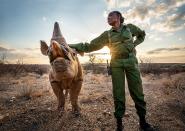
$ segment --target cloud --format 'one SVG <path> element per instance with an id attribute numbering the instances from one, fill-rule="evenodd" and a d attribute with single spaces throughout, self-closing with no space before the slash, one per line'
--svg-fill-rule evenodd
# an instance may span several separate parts
<path id="1" fill-rule="evenodd" d="M 128 10 L 127 12 L 123 12 L 123 16 L 125 17 L 126 23 L 135 23 L 137 25 L 141 25 L 142 27 L 146 27 L 150 25 L 150 21 L 151 19 L 149 10 L 147 6 L 143 5 L 144 6 L 139 6 L 133 7 L 133 8 Z"/>
<path id="2" fill-rule="evenodd" d="M 0 47 L 0 52 L 9 52 L 17 50 L 16 49 L 10 48 L 11 49 L 1 46 Z"/>
<path id="3" fill-rule="evenodd" d="M 130 13 L 131 17 L 134 17 L 132 18 L 137 17 L 138 17 L 142 20 L 144 20 L 147 16 L 149 12 L 148 7 L 146 6 L 138 6 L 134 8 Z"/>
<path id="4" fill-rule="evenodd" d="M 3 46 L 0 46 L 0 56 L 4 55 L 6 56 L 6 60 L 10 63 L 16 63 L 18 59 L 23 59 L 23 62 L 26 63 L 43 63 L 48 64 L 48 60 L 47 57 L 43 57 L 40 52 L 40 49 L 38 48 L 24 48 L 20 49 L 16 48 L 16 49 L 11 48 L 7 48 Z"/>
<path id="5" fill-rule="evenodd" d="M 152 25 L 151 28 L 152 30 L 156 30 L 162 32 L 174 32 L 179 30 L 184 29 L 185 25 L 184 26 L 185 11 L 181 12 L 177 14 L 172 14 L 171 16 L 167 16 L 162 22 L 158 22 L 158 23 Z"/>
<path id="6" fill-rule="evenodd" d="M 170 7 L 168 8 L 179 7 L 185 4 L 185 1 L 183 0 L 164 0 L 164 2 Z"/>
<path id="7" fill-rule="evenodd" d="M 151 10 L 150 11 L 151 16 L 156 18 L 160 18 L 159 17 L 166 14 L 169 10 L 169 9 L 168 5 L 164 3 L 159 3 L 161 4 L 158 4 Z"/>
<path id="8" fill-rule="evenodd" d="M 177 8 L 185 4 L 185 1 L 183 0 L 165 0 L 161 1 L 161 3 L 157 4 L 156 3 L 153 9 L 153 14 L 154 12 L 155 16 L 160 17 L 158 16 L 164 15 L 168 12 L 174 10 L 175 12 Z"/>
<path id="9" fill-rule="evenodd" d="M 170 63 L 178 62 L 183 63 L 185 62 L 185 46 L 180 46 L 182 47 L 178 47 L 164 48 L 158 48 L 147 52 L 145 56 L 147 56 L 147 57 L 152 59 L 152 62 L 163 63 L 165 62 Z"/>
<path id="10" fill-rule="evenodd" d="M 161 41 L 163 39 L 161 37 L 157 37 L 153 40 L 157 41 Z"/>
<path id="11" fill-rule="evenodd" d="M 134 0 L 128 0 L 130 1 L 124 0 L 105 0 L 107 4 L 107 9 L 110 10 L 119 8 L 123 8 L 121 7 L 125 8 L 130 6 L 133 1 L 134 3 Z"/>
<path id="12" fill-rule="evenodd" d="M 9 50 L 3 47 L 0 47 L 0 52 L 8 51 Z"/>
<path id="13" fill-rule="evenodd" d="M 31 51 L 37 51 L 41 49 L 39 48 L 24 48 L 24 50 Z"/>
<path id="14" fill-rule="evenodd" d="M 124 0 L 123 2 L 123 0 L 119 0 L 118 2 L 119 8 L 124 7 L 129 7 L 133 1 L 134 0 L 130 0 L 128 1 L 129 0 Z"/>
<path id="15" fill-rule="evenodd" d="M 106 0 L 107 6 L 107 7 L 109 10 L 113 8 L 115 8 L 116 4 L 115 6 L 116 0 Z"/>
<path id="16" fill-rule="evenodd" d="M 151 62 L 156 63 L 185 63 L 185 54 L 184 55 L 180 55 L 166 56 L 168 55 L 164 56 L 160 55 L 162 56 L 156 56 L 148 57 L 150 61 L 151 59 Z"/>
<path id="17" fill-rule="evenodd" d="M 181 37 L 177 39 L 180 41 L 183 39 Z"/>
<path id="18" fill-rule="evenodd" d="M 155 0 L 147 0 L 147 5 L 151 5 L 151 4 L 155 3 Z"/>
<path id="19" fill-rule="evenodd" d="M 103 17 L 106 18 L 108 17 L 108 12 L 106 11 L 103 12 Z"/>
<path id="20" fill-rule="evenodd" d="M 171 48 L 158 48 L 147 52 L 147 54 L 157 54 L 165 52 L 169 52 L 178 51 L 185 51 L 185 47 L 175 47 Z"/>

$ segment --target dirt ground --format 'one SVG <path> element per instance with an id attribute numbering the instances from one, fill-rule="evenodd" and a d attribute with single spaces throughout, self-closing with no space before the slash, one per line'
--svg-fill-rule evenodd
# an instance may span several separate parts
<path id="1" fill-rule="evenodd" d="M 0 77 L 0 131 L 72 131 L 115 131 L 116 125 L 113 113 L 114 111 L 114 107 L 112 95 L 112 89 L 111 78 L 105 74 L 94 74 L 89 72 L 84 74 L 84 83 L 79 97 L 79 101 L 81 108 L 81 114 L 79 117 L 75 117 L 72 113 L 69 98 L 67 98 L 65 112 L 62 117 L 59 117 L 56 110 L 57 106 L 57 102 L 49 83 L 48 74 L 40 75 L 33 73 L 24 73 L 14 76 L 10 74 L 7 74 Z M 185 131 L 185 73 L 180 73 L 172 75 L 164 74 L 156 75 L 148 74 L 143 76 L 143 86 L 145 95 L 145 99 L 147 103 L 147 119 L 149 123 L 153 125 L 156 131 Z M 126 112 L 123 121 L 125 127 L 125 131 L 139 131 L 138 117 L 132 100 L 126 86 Z"/>

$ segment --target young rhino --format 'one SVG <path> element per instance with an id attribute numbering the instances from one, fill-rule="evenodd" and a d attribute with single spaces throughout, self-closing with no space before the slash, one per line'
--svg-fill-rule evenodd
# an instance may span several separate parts
<path id="1" fill-rule="evenodd" d="M 65 40 L 60 31 L 60 29 L 58 23 L 56 22 L 54 26 L 53 36 L 52 37 L 51 42 L 49 48 L 45 41 L 41 41 L 41 53 L 44 55 L 49 56 L 51 68 L 49 75 L 49 80 L 55 95 L 56 95 L 58 102 L 58 109 L 60 113 L 61 116 L 64 111 L 65 103 L 65 99 L 64 90 L 69 91 L 70 95 L 70 99 L 72 107 L 72 110 L 75 115 L 79 115 L 80 113 L 80 109 L 78 103 L 78 97 L 82 86 L 83 76 L 82 72 L 82 68 L 76 55 L 72 49 L 66 44 Z"/>

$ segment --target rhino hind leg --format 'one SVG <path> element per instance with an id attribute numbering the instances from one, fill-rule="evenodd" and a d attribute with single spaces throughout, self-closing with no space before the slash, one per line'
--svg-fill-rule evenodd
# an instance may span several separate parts
<path id="1" fill-rule="evenodd" d="M 71 89 L 70 90 L 70 99 L 72 107 L 72 112 L 73 112 L 75 116 L 79 116 L 80 114 L 80 108 L 78 104 L 78 98 L 82 85 L 82 80 L 81 80 L 74 82 Z"/>
<path id="2" fill-rule="evenodd" d="M 59 115 L 62 115 L 64 113 L 65 105 L 65 96 L 63 92 L 63 88 L 62 90 L 61 86 L 59 82 L 51 82 L 51 84 L 53 91 L 57 98 L 58 104 L 58 108 L 57 108 L 59 112 Z"/>

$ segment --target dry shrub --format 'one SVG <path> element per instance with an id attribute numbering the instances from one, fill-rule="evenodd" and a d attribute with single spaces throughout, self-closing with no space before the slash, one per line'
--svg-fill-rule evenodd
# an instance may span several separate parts
<path id="1" fill-rule="evenodd" d="M 169 77 L 169 79 L 164 80 L 162 83 L 164 87 L 168 88 L 172 88 L 180 90 L 185 89 L 185 81 L 184 77 L 180 76 L 175 76 L 177 77 Z"/>
<path id="2" fill-rule="evenodd" d="M 93 74 L 91 77 L 91 79 L 92 83 L 97 84 L 95 83 L 100 84 L 104 82 L 105 82 L 106 78 L 107 77 L 102 74 Z"/>
<path id="3" fill-rule="evenodd" d="M 35 91 L 31 93 L 31 96 L 34 97 L 39 97 L 43 96 L 43 94 L 44 92 L 40 90 L 39 91 Z"/>
<path id="4" fill-rule="evenodd" d="M 86 64 L 84 64 L 82 65 L 85 72 L 86 71 L 87 72 L 92 71 L 94 75 L 95 74 L 107 74 L 107 69 L 106 64 L 102 63 L 94 63 L 92 67 L 92 64 L 90 63 Z"/>
<path id="5" fill-rule="evenodd" d="M 16 97 L 22 98 L 31 99 L 31 97 L 34 92 L 34 88 L 28 84 L 21 84 L 19 88 L 17 88 L 17 90 L 18 96 Z"/>
<path id="6" fill-rule="evenodd" d="M 17 86 L 19 87 L 15 88 L 18 90 L 16 91 L 18 95 L 18 97 L 24 98 L 28 98 L 29 99 L 35 97 L 40 97 L 44 95 L 44 94 L 49 92 L 50 88 L 46 82 L 46 79 L 48 79 L 48 76 L 47 75 L 43 75 L 43 76 L 38 78 L 39 75 L 34 73 L 27 73 L 29 74 L 25 77 L 21 77 L 19 81 Z"/>

